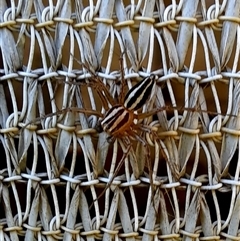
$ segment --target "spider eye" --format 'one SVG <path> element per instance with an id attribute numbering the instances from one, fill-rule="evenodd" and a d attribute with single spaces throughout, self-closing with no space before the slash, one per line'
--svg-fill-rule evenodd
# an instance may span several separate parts
<path id="1" fill-rule="evenodd" d="M 108 136 L 107 138 L 107 142 L 110 144 L 115 142 L 116 138 L 113 136 Z"/>
<path id="2" fill-rule="evenodd" d="M 103 129 L 101 124 L 101 120 L 98 120 L 98 121 L 95 127 L 96 131 L 99 133 L 103 132 Z"/>

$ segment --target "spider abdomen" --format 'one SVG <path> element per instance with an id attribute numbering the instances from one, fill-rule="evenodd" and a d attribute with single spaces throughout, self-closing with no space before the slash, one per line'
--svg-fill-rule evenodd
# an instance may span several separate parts
<path id="1" fill-rule="evenodd" d="M 149 98 L 152 92 L 155 82 L 156 76 L 153 74 L 150 75 L 139 82 L 129 90 L 125 97 L 124 102 L 124 106 L 129 110 L 137 110 L 141 108 L 146 102 Z"/>

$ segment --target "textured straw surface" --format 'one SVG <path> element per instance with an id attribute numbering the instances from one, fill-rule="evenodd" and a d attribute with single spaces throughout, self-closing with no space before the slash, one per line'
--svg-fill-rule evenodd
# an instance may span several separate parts
<path id="1" fill-rule="evenodd" d="M 0 151 L 0 240 L 90 240 L 239 240 L 240 203 L 239 184 L 239 149 L 240 121 L 239 114 L 240 96 L 239 71 L 240 15 L 240 0 L 221 1 L 197 0 L 170 1 L 158 0 L 133 1 L 111 0 L 88 1 L 66 0 L 47 1 L 37 0 L 0 0 L 0 45 L 1 49 L 0 64 Z M 136 137 L 119 137 L 116 141 L 108 142 L 107 133 L 96 131 L 100 115 L 105 112 L 111 99 L 116 100 L 135 84 L 151 73 L 158 75 L 157 85 L 151 96 L 139 113 L 162 107 L 162 111 L 138 122 L 143 127 Z M 122 91 L 121 71 L 127 84 Z M 118 163 L 124 164 L 118 169 Z"/>

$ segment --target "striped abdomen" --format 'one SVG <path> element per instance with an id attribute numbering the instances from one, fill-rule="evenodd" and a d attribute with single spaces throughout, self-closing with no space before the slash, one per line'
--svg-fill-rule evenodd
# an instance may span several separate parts
<path id="1" fill-rule="evenodd" d="M 133 112 L 129 111 L 121 105 L 117 105 L 115 106 L 114 106 L 107 111 L 104 118 L 101 123 L 103 130 L 109 134 L 113 136 L 115 136 L 121 133 L 124 135 L 125 131 L 128 131 L 133 123 L 135 116 L 135 115 Z"/>
<path id="2" fill-rule="evenodd" d="M 146 102 L 150 96 L 155 83 L 156 76 L 152 74 L 150 76 L 145 78 L 130 89 L 126 95 L 124 101 L 124 107 L 128 109 L 129 110 L 137 110 L 143 106 Z"/>

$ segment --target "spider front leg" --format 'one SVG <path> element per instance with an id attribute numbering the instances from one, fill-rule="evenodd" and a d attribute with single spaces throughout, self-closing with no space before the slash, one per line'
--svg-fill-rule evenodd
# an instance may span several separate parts
<path id="1" fill-rule="evenodd" d="M 149 197 L 151 197 L 148 201 L 150 206 L 150 202 L 152 202 L 154 208 L 157 214 L 157 210 L 155 209 L 155 205 L 153 197 L 156 190 L 155 182 L 156 172 L 153 172 L 153 167 L 151 159 L 151 154 L 149 146 L 147 142 L 144 138 L 140 133 L 145 133 L 146 129 L 141 127 L 143 126 L 140 124 L 134 124 L 132 129 L 128 130 L 128 132 L 127 132 L 130 138 L 131 138 L 138 141 L 138 144 L 141 144 L 144 150 L 145 154 L 143 155 L 140 154 L 140 156 L 141 160 L 138 160 L 138 164 L 141 174 L 144 170 L 144 167 L 146 163 L 149 174 L 150 185 L 149 194 L 150 194 Z M 142 165 L 139 163 L 142 159 L 144 163 Z M 146 155 L 146 159 L 144 158 Z"/>
<path id="2" fill-rule="evenodd" d="M 124 150 L 123 149 L 123 154 L 115 169 L 113 171 L 113 169 L 115 166 L 115 162 L 116 160 L 112 162 L 112 167 L 110 169 L 110 173 L 109 171 L 110 178 L 104 189 L 93 202 L 90 206 L 90 208 L 92 207 L 93 203 L 99 200 L 105 193 L 108 188 L 110 188 L 113 182 L 120 170 L 124 162 L 128 156 L 132 148 L 132 145 L 129 139 L 127 137 L 127 143 L 129 143 L 130 144 L 126 145 L 126 141 L 123 140 Z M 116 139 L 114 142 L 114 147 L 118 149 L 118 145 L 117 142 L 121 141 Z M 116 155 L 113 154 L 113 159 Z M 117 146 L 117 147 L 115 146 L 116 144 Z"/>
<path id="3" fill-rule="evenodd" d="M 138 124 L 140 125 L 139 128 L 140 129 L 144 130 L 146 134 L 146 141 L 150 144 L 148 145 L 153 145 L 157 143 L 160 149 L 160 151 L 163 157 L 166 162 L 167 166 L 170 170 L 172 176 L 177 180 L 179 179 L 179 167 L 178 163 L 175 158 L 173 159 L 171 159 L 168 153 L 168 148 L 172 148 L 170 147 L 165 145 L 164 140 L 161 139 L 159 135 L 159 128 L 155 126 L 151 126 L 142 124 Z M 170 138 L 168 137 L 167 137 L 165 138 Z"/>

